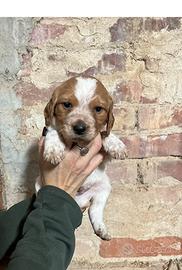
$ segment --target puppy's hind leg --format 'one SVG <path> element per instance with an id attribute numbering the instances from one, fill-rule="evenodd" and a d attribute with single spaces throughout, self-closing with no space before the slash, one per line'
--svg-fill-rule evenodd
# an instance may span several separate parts
<path id="1" fill-rule="evenodd" d="M 90 221 L 94 230 L 95 234 L 99 236 L 101 239 L 106 240 L 110 240 L 111 238 L 110 234 L 108 232 L 103 220 L 103 213 L 106 202 L 110 193 L 111 189 L 110 183 L 107 183 L 107 187 L 106 185 L 103 185 L 102 190 L 102 192 L 96 192 L 92 198 L 90 207 L 88 211 L 89 215 Z"/>

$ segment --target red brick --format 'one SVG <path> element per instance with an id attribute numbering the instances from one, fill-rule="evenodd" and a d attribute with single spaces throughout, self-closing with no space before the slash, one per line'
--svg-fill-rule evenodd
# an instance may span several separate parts
<path id="1" fill-rule="evenodd" d="M 163 255 L 163 256 L 174 255 L 182 255 L 182 238 L 173 236 L 166 236 L 164 237 L 158 237 L 153 239 L 143 240 L 137 240 L 130 238 L 116 238 L 110 239 L 112 240 L 108 242 L 104 241 L 101 241 L 100 250 L 100 256 L 105 258 L 118 257 L 144 257 Z"/>
<path id="2" fill-rule="evenodd" d="M 160 156 L 182 156 L 182 143 L 181 145 L 182 137 L 182 133 L 174 133 L 176 134 L 172 134 L 160 136 L 159 135 L 153 136 L 146 136 L 146 138 L 136 135 L 131 135 L 124 138 L 122 136 L 122 139 L 125 143 L 127 147 L 128 153 L 128 157 L 131 158 L 155 157 Z"/>
<path id="3" fill-rule="evenodd" d="M 166 158 L 149 159 L 145 159 L 141 161 L 141 165 L 140 166 L 144 180 L 147 184 L 159 183 L 159 181 L 162 177 L 165 184 L 166 182 L 166 185 L 174 186 L 174 183 L 177 184 L 177 181 L 182 181 L 182 160 L 181 158 L 171 157 L 164 157 Z M 169 177 L 173 178 L 170 182 L 168 178 Z"/>
<path id="4" fill-rule="evenodd" d="M 141 84 L 138 80 L 130 80 L 128 81 L 124 81 L 117 85 L 116 88 L 116 89 L 113 94 L 114 102 L 117 103 L 120 101 L 124 101 L 131 102 L 131 103 L 138 102 L 141 100 L 141 96 L 142 94 L 143 88 Z"/>
<path id="5" fill-rule="evenodd" d="M 96 63 L 96 65 L 89 67 L 85 70 L 79 73 L 74 71 L 67 71 L 67 75 L 70 76 L 84 75 L 85 76 L 94 76 L 98 74 L 105 74 L 117 71 L 121 71 L 125 70 L 125 62 L 126 58 L 125 54 L 112 53 L 110 54 L 103 54 L 102 58 Z"/>
<path id="6" fill-rule="evenodd" d="M 142 18 L 130 18 L 124 17 L 126 18 L 119 18 L 115 24 L 111 27 L 110 26 L 111 39 L 112 43 L 114 41 L 130 41 L 136 38 L 140 33 L 142 29 Z"/>
<path id="7" fill-rule="evenodd" d="M 147 98 L 143 96 L 141 96 L 140 103 L 147 104 L 153 104 L 157 102 L 157 98 L 151 99 Z"/>
<path id="8" fill-rule="evenodd" d="M 22 80 L 20 83 L 16 84 L 15 88 L 16 94 L 22 98 L 24 106 L 25 105 L 31 106 L 39 102 L 44 102 L 48 101 L 55 86 L 52 87 L 48 89 L 41 89 L 37 88 L 33 83 L 22 82 Z"/>
<path id="9" fill-rule="evenodd" d="M 178 160 L 171 160 L 161 161 L 157 166 L 157 174 L 158 178 L 160 178 L 170 176 L 180 181 L 182 181 L 182 160 L 180 159 Z"/>
<path id="10" fill-rule="evenodd" d="M 148 105 L 146 106 L 140 106 L 139 110 L 138 111 L 139 127 L 141 130 L 150 129 L 159 129 L 166 128 L 172 126 L 182 126 L 182 106 L 173 106 L 173 107 L 168 105 L 164 106 L 158 106 Z"/>
<path id="11" fill-rule="evenodd" d="M 107 166 L 106 170 L 109 177 L 110 177 L 112 184 L 118 183 L 118 182 L 122 184 L 129 184 L 134 183 L 136 178 L 137 178 L 137 166 L 136 162 L 132 160 L 126 161 L 112 160 L 112 162 L 108 163 Z"/>
<path id="12" fill-rule="evenodd" d="M 181 24 L 180 21 L 181 17 L 175 17 L 155 18 L 140 18 L 122 17 L 124 18 L 119 18 L 115 24 L 111 27 L 110 28 L 111 37 L 111 41 L 131 41 L 137 38 L 142 32 L 143 31 L 147 31 L 151 32 L 153 31 L 157 32 L 162 30 L 163 29 L 167 29 L 165 30 L 169 31 L 180 28 Z"/>
<path id="13" fill-rule="evenodd" d="M 98 69 L 99 73 L 105 73 L 105 71 L 113 72 L 116 71 L 121 71 L 125 70 L 125 61 L 126 57 L 124 53 L 122 54 L 114 53 L 110 53 L 112 54 L 105 54 L 103 55 L 101 60 L 98 61 Z"/>
<path id="14" fill-rule="evenodd" d="M 136 115 L 135 108 L 132 106 L 122 106 L 118 107 L 114 107 L 113 113 L 114 113 L 115 120 L 113 128 L 113 130 L 117 131 L 121 131 L 131 129 L 132 131 L 135 127 L 136 123 Z"/>
<path id="15" fill-rule="evenodd" d="M 168 31 L 174 30 L 180 28 L 181 24 L 180 22 L 180 18 L 178 17 L 168 17 L 164 18 L 158 18 L 160 19 L 154 18 L 144 18 L 144 29 L 148 31 L 156 31 L 156 32 L 166 28 L 167 32 Z"/>
<path id="16" fill-rule="evenodd" d="M 39 24 L 33 29 L 31 39 L 31 44 L 34 45 L 42 44 L 43 43 L 50 39 L 56 39 L 54 38 L 61 36 L 59 35 L 63 35 L 66 29 L 67 28 L 63 25 L 57 24 Z"/>

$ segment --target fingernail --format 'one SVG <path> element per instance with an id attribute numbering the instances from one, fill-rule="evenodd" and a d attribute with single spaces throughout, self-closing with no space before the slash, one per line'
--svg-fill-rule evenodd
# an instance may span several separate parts
<path id="1" fill-rule="evenodd" d="M 42 136 L 46 136 L 46 135 L 48 131 L 46 127 L 44 127 L 42 132 Z"/>

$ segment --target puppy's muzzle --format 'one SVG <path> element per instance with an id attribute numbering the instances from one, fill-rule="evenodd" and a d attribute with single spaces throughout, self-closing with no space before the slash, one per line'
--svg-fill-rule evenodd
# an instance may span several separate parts
<path id="1" fill-rule="evenodd" d="M 80 120 L 78 121 L 72 126 L 73 130 L 76 135 L 84 135 L 87 129 L 87 127 L 84 121 Z"/>

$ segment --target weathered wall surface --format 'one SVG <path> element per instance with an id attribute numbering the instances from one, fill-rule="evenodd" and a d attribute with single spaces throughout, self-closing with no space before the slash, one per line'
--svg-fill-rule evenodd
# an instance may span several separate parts
<path id="1" fill-rule="evenodd" d="M 121 161 L 113 161 L 107 169 L 112 181 L 113 190 L 108 202 L 105 212 L 105 220 L 113 239 L 109 242 L 100 241 L 93 233 L 86 212 L 84 216 L 83 223 L 76 233 L 77 239 L 77 245 L 73 261 L 69 269 L 136 269 L 178 269 L 182 261 L 182 113 L 182 27 L 180 18 L 23 18 L 0 19 L 0 124 L 1 133 L 0 150 L 1 177 L 0 184 L 0 207 L 7 207 L 20 200 L 31 193 L 35 178 L 38 174 L 37 157 L 37 139 L 40 135 L 44 123 L 43 112 L 44 107 L 56 85 L 75 74 L 86 74 L 95 76 L 100 79 L 112 95 L 115 102 L 114 110 L 115 118 L 114 132 L 124 140 L 128 148 L 128 159 Z"/>

